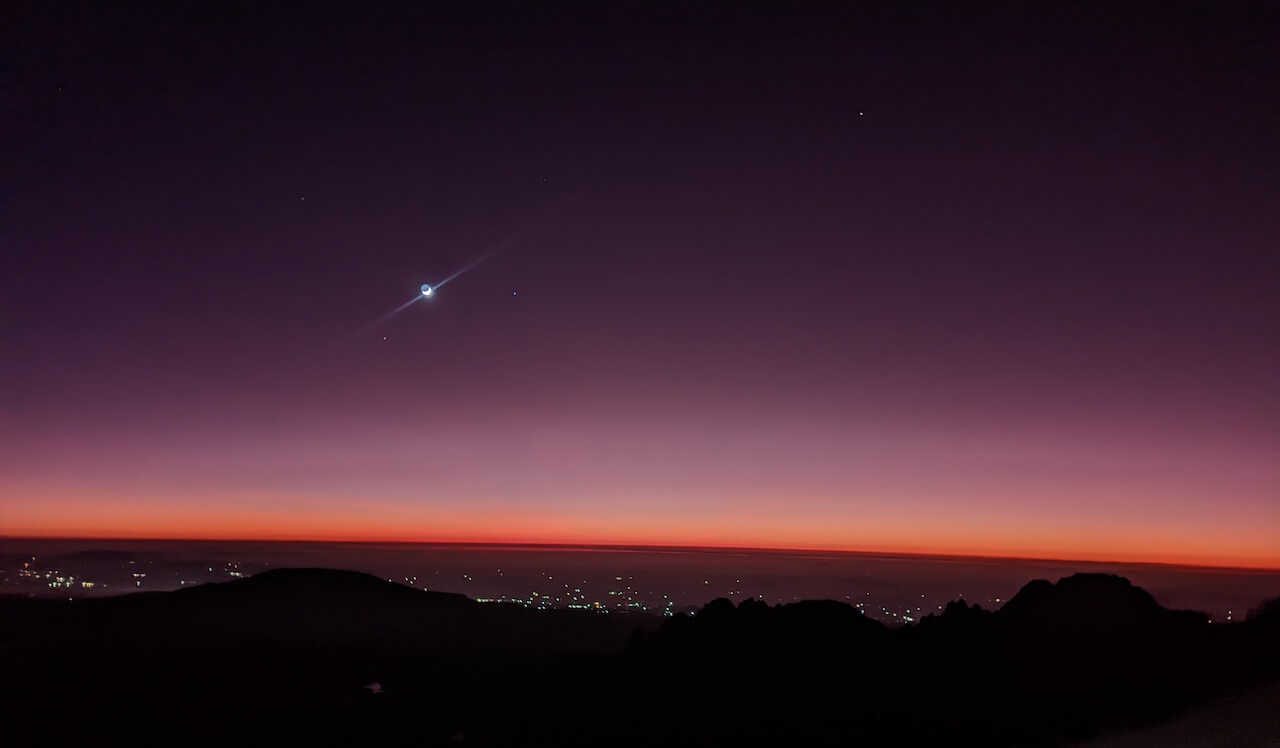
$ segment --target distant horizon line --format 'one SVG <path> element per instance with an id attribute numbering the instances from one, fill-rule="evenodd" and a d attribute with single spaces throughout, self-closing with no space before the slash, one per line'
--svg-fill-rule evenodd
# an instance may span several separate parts
<path id="1" fill-rule="evenodd" d="M 491 548 L 627 551 L 674 551 L 830 554 L 1019 562 L 1074 563 L 1174 567 L 1214 570 L 1280 573 L 1280 566 L 1245 566 L 1165 561 L 1071 558 L 1011 555 L 911 551 L 859 550 L 832 548 L 779 547 L 720 545 L 681 545 L 606 543 L 565 543 L 525 541 L 460 541 L 292 538 L 287 539 L 253 538 L 110 537 L 106 536 L 13 535 L 0 534 L 0 541 L 18 541 L 22 540 L 145 543 L 258 543 L 291 544 L 443 546 Z"/>

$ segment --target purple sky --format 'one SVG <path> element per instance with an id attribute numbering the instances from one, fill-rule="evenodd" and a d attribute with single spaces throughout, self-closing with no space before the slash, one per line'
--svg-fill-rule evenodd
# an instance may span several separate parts
<path id="1" fill-rule="evenodd" d="M 1278 10 L 1261 3 L 1109 7 L 1078 4 L 864 4 L 838 11 L 825 4 L 379 5 L 293 12 L 252 3 L 27 4 L 8 25 L 0 136 L 7 145 L 0 232 L 0 534 L 198 537 L 288 537 L 738 544 L 1183 561 L 1280 567 L 1280 288 Z M 489 258 L 436 295 L 375 326 L 364 326 L 489 251 Z"/>

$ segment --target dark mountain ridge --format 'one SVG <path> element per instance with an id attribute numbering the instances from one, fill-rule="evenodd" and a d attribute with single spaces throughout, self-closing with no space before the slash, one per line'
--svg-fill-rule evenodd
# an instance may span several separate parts
<path id="1" fill-rule="evenodd" d="M 773 743 L 1046 745 L 1164 719 L 1215 696 L 1280 675 L 1280 632 L 1274 600 L 1247 622 L 1213 625 L 1200 613 L 1168 610 L 1122 577 L 1081 573 L 1053 583 L 1036 579 L 995 612 L 957 601 L 913 626 L 893 630 L 841 602 L 813 601 L 773 606 L 757 601 L 712 600 L 695 615 L 662 620 L 648 616 L 534 610 L 413 589 L 364 574 L 320 569 L 279 569 L 241 580 L 175 591 L 76 601 L 0 599 L 0 670 L 6 674 L 0 696 L 13 710 L 12 744 L 266 742 L 434 744 Z"/>

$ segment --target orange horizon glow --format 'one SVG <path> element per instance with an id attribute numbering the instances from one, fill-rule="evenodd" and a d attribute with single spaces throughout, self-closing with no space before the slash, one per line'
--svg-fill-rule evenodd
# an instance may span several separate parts
<path id="1" fill-rule="evenodd" d="M 802 438 L 810 465 L 796 465 L 798 459 L 741 461 L 756 451 L 751 435 L 726 429 L 711 433 L 723 451 L 655 450 L 656 436 L 597 448 L 582 436 L 543 435 L 536 454 L 491 464 L 480 447 L 493 448 L 491 435 L 459 431 L 451 444 L 416 444 L 409 456 L 396 452 L 403 444 L 383 434 L 372 434 L 355 454 L 328 444 L 301 441 L 265 444 L 259 450 L 221 451 L 214 469 L 179 453 L 121 451 L 118 461 L 95 465 L 81 461 L 75 474 L 50 468 L 7 478 L 0 486 L 0 528 L 7 537 L 157 539 L 196 541 L 539 544 L 608 547 L 758 548 L 770 551 L 883 553 L 1280 570 L 1280 536 L 1263 466 L 1235 461 L 1233 473 L 1203 460 L 1153 466 L 1127 457 L 1121 466 L 1061 479 L 1020 455 L 1021 465 L 990 461 L 1010 451 L 946 443 L 944 449 L 918 438 L 851 470 L 820 450 L 834 439 Z M 417 452 L 455 450 L 467 442 L 467 453 L 442 469 L 420 464 Z M 1231 492 L 1231 511 L 1218 511 L 1202 497 Z"/>
<path id="2" fill-rule="evenodd" d="M 360 543 L 483 546 L 511 546 L 537 548 L 646 549 L 732 550 L 778 552 L 835 553 L 1005 560 L 1014 561 L 1076 562 L 1094 564 L 1114 563 L 1255 571 L 1280 571 L 1280 565 L 1270 566 L 1248 559 L 1134 555 L 1121 554 L 1099 557 L 1064 555 L 1029 555 L 1014 553 L 949 551 L 907 547 L 768 546 L 731 544 L 680 544 L 649 542 L 595 542 L 579 539 L 566 540 L 528 539 L 513 537 L 452 537 L 271 535 L 236 537 L 222 535 L 178 534 L 166 536 L 147 535 L 55 534 L 24 533 L 20 535 L 0 535 L 6 539 L 186 542 L 235 542 Z"/>
<path id="3" fill-rule="evenodd" d="M 1272 555 L 1230 555 L 1209 551 L 1189 552 L 1147 544 L 1131 544 L 1125 552 L 1102 543 L 1058 544 L 947 542 L 924 544 L 901 536 L 880 541 L 850 542 L 798 535 L 767 526 L 733 536 L 694 528 L 677 528 L 660 536 L 641 532 L 554 532 L 555 520 L 526 518 L 513 523 L 524 530 L 478 531 L 463 524 L 447 524 L 436 532 L 411 531 L 378 522 L 338 529 L 336 519 L 311 517 L 274 527 L 221 517 L 198 523 L 167 525 L 157 521 L 124 523 L 93 520 L 56 527 L 10 525 L 1 537 L 11 538 L 191 542 L 284 542 L 497 545 L 547 547 L 748 550 L 779 552 L 874 554 L 1097 563 L 1153 564 L 1189 567 L 1280 572 L 1280 560 Z"/>

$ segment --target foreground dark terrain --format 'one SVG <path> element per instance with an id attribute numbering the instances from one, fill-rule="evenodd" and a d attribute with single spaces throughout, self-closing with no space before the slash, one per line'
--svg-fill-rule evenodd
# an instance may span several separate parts
<path id="1" fill-rule="evenodd" d="M 358 573 L 310 569 L 272 571 L 247 579 L 172 592 L 66 602 L 13 598 L 0 600 L 0 659 L 7 744 L 553 744 L 922 744 L 1049 745 L 1166 720 L 1210 699 L 1258 686 L 1280 675 L 1280 603 L 1263 604 L 1246 622 L 1210 625 L 1202 613 L 1168 610 L 1121 577 L 1077 574 L 1057 582 L 1032 581 L 995 613 L 957 601 L 912 627 L 891 630 L 839 602 L 808 602 L 776 606 L 715 600 L 692 617 L 659 618 L 478 604 L 461 596 L 424 592 Z"/>

